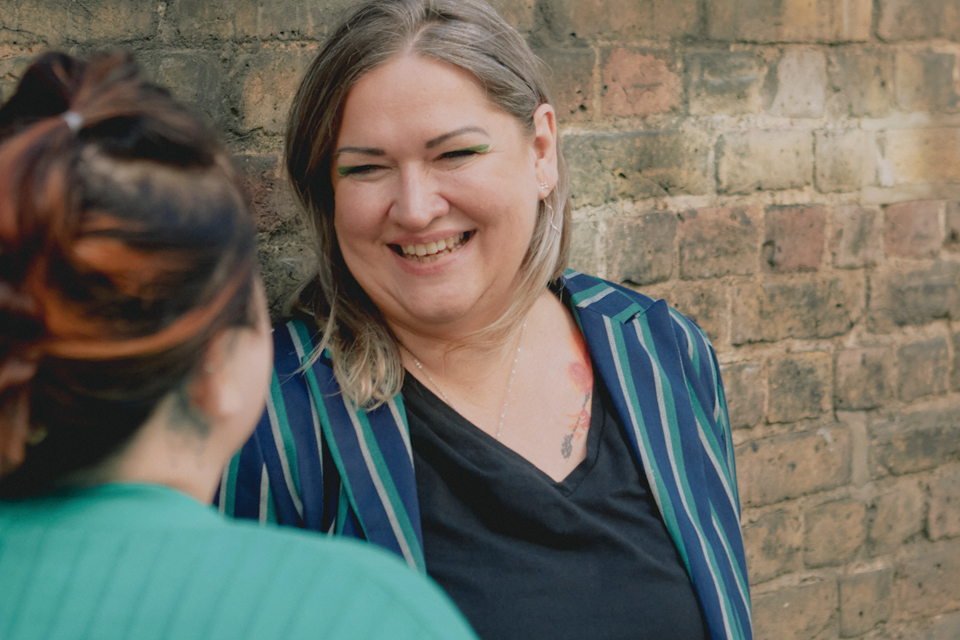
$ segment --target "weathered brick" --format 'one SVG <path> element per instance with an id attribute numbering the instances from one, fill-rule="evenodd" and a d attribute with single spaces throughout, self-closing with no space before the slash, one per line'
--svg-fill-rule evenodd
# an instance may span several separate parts
<path id="1" fill-rule="evenodd" d="M 159 56 L 143 55 L 138 58 L 144 69 L 157 83 L 170 89 L 173 95 L 194 111 L 204 115 L 212 123 L 220 122 L 224 99 L 221 86 L 224 73 L 217 56 L 201 51 L 176 51 L 166 52 Z"/>
<path id="2" fill-rule="evenodd" d="M 571 197 L 575 206 L 597 205 L 620 198 L 640 199 L 648 197 L 707 193 L 712 186 L 707 167 L 709 144 L 705 135 L 698 132 L 683 132 L 671 130 L 651 130 L 622 133 L 605 133 L 565 136 L 562 143 L 570 165 Z"/>
<path id="3" fill-rule="evenodd" d="M 844 274 L 830 279 L 787 282 L 770 282 L 759 285 L 741 285 L 733 290 L 731 315 L 738 320 L 731 325 L 731 339 L 734 344 L 767 341 L 771 342 L 787 338 L 825 338 L 843 334 L 849 330 L 860 317 L 863 308 L 865 293 L 863 280 L 854 274 Z"/>
<path id="4" fill-rule="evenodd" d="M 837 410 L 864 410 L 876 408 L 888 401 L 891 391 L 890 377 L 892 360 L 890 349 L 886 347 L 873 347 L 869 348 L 848 349 L 837 352 L 835 366 L 836 385 L 835 390 L 835 401 Z"/>
<path id="5" fill-rule="evenodd" d="M 956 39 L 960 38 L 960 13 L 955 0 L 924 0 L 920 2 L 913 0 L 879 0 L 880 16 L 878 27 L 878 35 L 886 41 L 944 38 Z"/>
<path id="6" fill-rule="evenodd" d="M 561 122 L 574 122 L 591 118 L 593 114 L 593 71 L 596 56 L 593 49 L 584 48 L 566 50 L 556 49 L 539 49 L 535 52 L 547 66 L 546 81 L 553 105 L 556 109 Z"/>
<path id="7" fill-rule="evenodd" d="M 212 39 L 229 39 L 238 35 L 237 30 L 236 19 L 241 5 L 250 4 L 251 0 L 180 0 L 176 5 L 175 22 L 178 34 L 190 40 L 207 38 Z"/>
<path id="8" fill-rule="evenodd" d="M 954 54 L 929 51 L 919 53 L 897 52 L 896 65 L 897 103 L 902 111 L 914 111 L 956 113 L 960 108 L 960 98 L 954 78 L 954 70 L 957 64 L 957 58 Z"/>
<path id="9" fill-rule="evenodd" d="M 572 232 L 570 242 L 569 266 L 584 273 L 595 274 L 600 272 L 601 235 L 597 221 L 575 221 L 572 226 Z"/>
<path id="10" fill-rule="evenodd" d="M 957 609 L 960 596 L 960 539 L 927 544 L 921 544 L 911 547 L 907 553 L 898 554 L 896 562 L 895 609 L 894 618 L 904 619 L 916 616 L 929 616 Z"/>
<path id="11" fill-rule="evenodd" d="M 770 271 L 779 272 L 813 271 L 818 269 L 823 251 L 825 235 L 826 211 L 822 205 L 769 206 L 765 213 L 765 223 L 766 239 L 763 247 L 765 263 Z"/>
<path id="12" fill-rule="evenodd" d="M 939 220 L 939 214 L 942 204 L 938 201 L 916 201 L 888 205 L 886 209 L 885 245 L 887 256 L 911 258 L 928 258 L 937 256 L 942 241 Z"/>
<path id="13" fill-rule="evenodd" d="M 552 0 L 538 7 L 547 29 L 554 39 L 561 40 L 581 38 L 608 41 L 631 41 L 641 39 L 667 39 L 696 35 L 700 22 L 697 0 Z"/>
<path id="14" fill-rule="evenodd" d="M 741 0 L 707 0 L 707 21 L 709 37 L 714 40 L 760 42 L 831 42 L 864 41 L 869 39 L 872 20 L 872 0 L 852 0 L 843 3 L 832 0 L 782 0 L 775 2 L 756 0 L 745 2 Z"/>
<path id="15" fill-rule="evenodd" d="M 933 468 L 960 459 L 960 408 L 890 415 L 869 425 L 870 445 L 870 460 L 874 476 L 891 474 L 897 476 Z"/>
<path id="16" fill-rule="evenodd" d="M 853 268 L 872 267 L 884 259 L 880 216 L 876 210 L 864 208 L 857 205 L 840 205 L 832 209 L 833 221 L 833 238 L 831 244 L 834 266 L 842 268 Z"/>
<path id="17" fill-rule="evenodd" d="M 763 368 L 760 362 L 748 362 L 746 363 L 730 364 L 721 366 L 721 373 L 724 383 L 724 388 L 731 427 L 733 429 L 756 426 L 763 419 L 766 401 L 766 382 L 763 376 Z"/>
<path id="18" fill-rule="evenodd" d="M 903 543 L 922 531 L 923 525 L 924 494 L 916 480 L 904 479 L 883 488 L 873 502 L 873 516 L 869 526 L 868 542 L 874 555 L 886 554 L 896 549 Z"/>
<path id="19" fill-rule="evenodd" d="M 759 235 L 758 231 L 760 212 L 757 207 L 724 207 L 688 211 L 683 213 L 680 231 L 680 276 L 685 279 L 717 277 L 728 275 L 750 275 L 756 271 L 757 258 L 755 253 Z"/>
<path id="20" fill-rule="evenodd" d="M 15 56 L 10 58 L 0 59 L 0 104 L 5 103 L 14 93 L 20 78 L 25 70 L 33 60 L 34 56 Z"/>
<path id="21" fill-rule="evenodd" d="M 240 83 L 238 90 L 240 101 L 241 128 L 245 130 L 262 129 L 265 133 L 276 134 L 283 133 L 289 106 L 302 75 L 314 56 L 314 52 L 298 50 L 285 50 L 281 51 L 262 51 L 256 54 L 243 55 L 237 61 L 236 74 Z"/>
<path id="22" fill-rule="evenodd" d="M 838 192 L 850 192 L 860 190 L 864 184 L 865 156 L 867 154 L 866 139 L 863 131 L 855 129 L 815 131 L 815 181 L 817 190 L 823 193 Z"/>
<path id="23" fill-rule="evenodd" d="M 932 129 L 911 129 L 889 130 L 878 133 L 876 137 L 874 162 L 875 168 L 867 177 L 875 186 L 894 187 L 904 185 L 943 184 L 960 183 L 960 128 L 936 128 Z"/>
<path id="24" fill-rule="evenodd" d="M 691 114 L 713 116 L 717 114 L 741 115 L 760 112 L 763 106 L 761 89 L 763 76 L 760 64 L 756 55 L 745 52 L 716 51 L 691 53 L 684 58 L 685 84 Z"/>
<path id="25" fill-rule="evenodd" d="M 945 229 L 944 248 L 951 252 L 960 252 L 960 202 L 954 201 L 946 202 L 945 209 Z"/>
<path id="26" fill-rule="evenodd" d="M 749 193 L 759 190 L 774 190 L 800 188 L 811 184 L 813 171 L 813 137 L 809 132 L 788 130 L 779 131 L 765 130 L 728 132 L 721 136 L 716 146 L 718 191 L 722 193 Z"/>
<path id="27" fill-rule="evenodd" d="M 842 576 L 839 580 L 840 619 L 840 630 L 842 638 L 860 635 L 874 628 L 877 624 L 888 620 L 892 612 L 892 602 L 893 572 L 890 568 Z"/>
<path id="28" fill-rule="evenodd" d="M 64 2 L 60 0 L 7 0 L 0 5 L 0 23 L 6 31 L 21 32 L 20 36 L 29 40 L 32 34 L 52 46 L 68 43 L 107 44 L 114 46 L 118 44 L 148 38 L 156 34 L 160 14 L 159 5 L 153 3 L 146 5 L 125 0 L 91 0 L 83 2 Z"/>
<path id="29" fill-rule="evenodd" d="M 838 602 L 838 588 L 835 579 L 786 588 L 757 595 L 752 598 L 753 609 L 754 637 L 758 640 L 813 640 L 821 637 L 821 633 L 828 627 Z"/>
<path id="30" fill-rule="evenodd" d="M 623 48 L 616 48 L 605 53 L 602 65 L 603 90 L 601 104 L 604 115 L 619 117 L 644 117 L 654 114 L 666 113 L 676 109 L 680 102 L 680 83 L 676 71 L 676 64 L 671 55 L 660 52 L 648 52 Z"/>
<path id="31" fill-rule="evenodd" d="M 849 431 L 846 427 L 837 426 L 830 428 L 825 427 L 813 432 L 796 433 L 743 443 L 736 448 L 737 472 L 741 500 L 745 506 L 758 506 L 842 486 L 850 482 L 851 466 L 851 440 Z"/>
<path id="32" fill-rule="evenodd" d="M 881 118 L 890 115 L 894 105 L 894 56 L 891 51 L 882 49 L 854 47 L 842 47 L 833 51 L 828 58 L 829 85 L 833 95 L 828 100 L 842 116 Z"/>
<path id="33" fill-rule="evenodd" d="M 892 326 L 921 325 L 940 318 L 960 318 L 960 264 L 941 261 L 926 269 L 884 271 L 871 276 L 871 329 L 879 331 L 891 330 Z"/>
<path id="34" fill-rule="evenodd" d="M 234 164 L 238 167 L 241 183 L 255 217 L 258 232 L 273 232 L 282 225 L 296 218 L 298 206 L 282 174 L 280 157 L 273 155 L 242 155 L 234 158 Z"/>
<path id="35" fill-rule="evenodd" d="M 960 612 L 955 612 L 934 617 L 934 618 L 918 623 L 915 621 L 910 622 L 910 628 L 915 629 L 923 625 L 926 634 L 921 640 L 955 640 L 960 637 Z"/>
<path id="36" fill-rule="evenodd" d="M 960 471 L 954 470 L 952 472 L 930 481 L 930 498 L 927 525 L 927 531 L 931 540 L 960 537 Z"/>
<path id="37" fill-rule="evenodd" d="M 655 212 L 628 219 L 613 219 L 607 221 L 606 252 L 608 259 L 607 277 L 616 282 L 629 282 L 639 285 L 649 285 L 669 279 L 673 273 L 674 245 L 677 223 L 676 215 L 668 212 Z"/>
<path id="38" fill-rule="evenodd" d="M 176 22 L 179 35 L 190 40 L 205 40 L 210 38 L 229 39 L 246 39 L 250 38 L 267 39 L 318 38 L 326 34 L 330 27 L 350 4 L 350 0 L 287 0 L 283 2 L 270 2 L 263 0 L 180 0 L 174 6 L 176 12 L 169 17 Z"/>
<path id="39" fill-rule="evenodd" d="M 767 420 L 772 423 L 793 422 L 801 419 L 817 417 L 823 411 L 830 409 L 830 393 L 831 359 L 829 354 L 817 352 L 791 355 L 770 359 L 767 364 L 769 392 L 769 402 L 767 412 Z"/>
<path id="40" fill-rule="evenodd" d="M 948 344 L 944 338 L 938 337 L 901 346 L 898 351 L 899 378 L 898 387 L 898 396 L 904 402 L 910 402 L 918 398 L 931 395 L 940 395 L 946 393 L 949 368 Z"/>
<path id="41" fill-rule="evenodd" d="M 534 25 L 534 0 L 491 0 L 491 4 L 506 21 L 522 33 L 532 30 Z"/>
<path id="42" fill-rule="evenodd" d="M 315 268 L 315 255 L 305 234 L 299 230 L 280 227 L 275 233 L 259 233 L 258 242 L 258 254 L 260 271 L 267 291 L 268 303 L 272 320 L 276 322 L 284 318 L 284 305 L 300 284 Z"/>
<path id="43" fill-rule="evenodd" d="M 866 539 L 867 531 L 866 505 L 855 499 L 844 499 L 820 505 L 806 510 L 804 529 L 804 562 L 809 567 L 835 566 L 851 561 Z"/>
<path id="44" fill-rule="evenodd" d="M 671 305 L 685 315 L 693 319 L 714 342 L 719 341 L 723 335 L 723 328 L 728 314 L 725 289 L 717 287 L 709 283 L 676 283 L 670 285 L 667 299 Z"/>
<path id="45" fill-rule="evenodd" d="M 960 391 L 960 332 L 956 332 L 951 335 L 954 356 L 953 357 L 950 378 L 950 387 L 951 391 Z"/>
<path id="46" fill-rule="evenodd" d="M 874 632 L 865 636 L 863 640 L 957 640 L 960 636 L 960 611 L 939 615 L 929 618 L 916 618 L 905 622 L 895 623 L 887 623 Z"/>
<path id="47" fill-rule="evenodd" d="M 744 545 L 751 584 L 760 583 L 783 574 L 799 570 L 801 566 L 801 551 L 803 537 L 799 514 L 791 511 L 778 510 L 763 517 L 752 523 L 743 526 Z"/>
<path id="48" fill-rule="evenodd" d="M 822 51 L 800 50 L 787 50 L 775 65 L 771 66 L 764 83 L 765 107 L 772 115 L 799 118 L 821 118 L 824 111 L 826 84 L 826 59 Z"/>

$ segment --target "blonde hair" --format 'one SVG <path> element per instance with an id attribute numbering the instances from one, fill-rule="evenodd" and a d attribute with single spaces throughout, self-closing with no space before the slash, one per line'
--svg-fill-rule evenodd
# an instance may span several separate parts
<path id="1" fill-rule="evenodd" d="M 292 105 L 286 136 L 286 163 L 292 185 L 307 215 L 317 254 L 317 270 L 302 286 L 295 301 L 298 308 L 312 314 L 322 329 L 322 338 L 311 358 L 312 364 L 326 347 L 331 352 L 335 375 L 345 396 L 357 406 L 376 408 L 400 392 L 404 371 L 398 342 L 379 311 L 349 271 L 341 255 L 334 227 L 334 197 L 331 179 L 331 155 L 338 135 L 346 98 L 358 79 L 400 53 L 416 54 L 458 66 L 474 74 L 493 103 L 516 118 L 529 133 L 534 133 L 534 111 L 549 100 L 538 61 L 521 35 L 482 0 L 369 0 L 353 11 L 328 40 L 304 76 Z M 570 222 L 567 169 L 558 143 L 557 148 L 559 180 L 549 196 L 540 202 L 531 243 L 518 271 L 519 282 L 507 311 L 492 325 L 468 337 L 472 345 L 502 341 L 517 326 L 550 281 L 560 278 L 566 263 Z"/>

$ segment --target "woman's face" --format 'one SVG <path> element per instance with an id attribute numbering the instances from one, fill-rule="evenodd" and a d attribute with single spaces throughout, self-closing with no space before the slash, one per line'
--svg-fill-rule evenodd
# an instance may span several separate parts
<path id="1" fill-rule="evenodd" d="M 531 240 L 539 199 L 545 197 L 556 183 L 556 129 L 552 107 L 543 104 L 535 114 L 536 133 L 530 134 L 515 118 L 489 101 L 475 76 L 456 66 L 415 55 L 403 55 L 381 65 L 360 80 L 349 93 L 332 161 L 332 181 L 335 197 L 335 229 L 347 267 L 393 327 L 419 333 L 471 331 L 489 325 L 506 310 L 517 272 Z"/>

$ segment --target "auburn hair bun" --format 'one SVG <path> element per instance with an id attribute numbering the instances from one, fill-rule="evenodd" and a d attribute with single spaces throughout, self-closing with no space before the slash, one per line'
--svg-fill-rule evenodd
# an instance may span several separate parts
<path id="1" fill-rule="evenodd" d="M 29 67 L 12 99 L 0 109 L 0 497 L 36 493 L 79 470 L 95 466 L 132 438 L 163 398 L 182 389 L 215 334 L 228 327 L 253 324 L 250 303 L 256 266 L 256 232 L 228 160 L 214 133 L 161 88 L 144 79 L 129 53 L 117 52 L 81 61 L 61 53 L 44 54 Z"/>

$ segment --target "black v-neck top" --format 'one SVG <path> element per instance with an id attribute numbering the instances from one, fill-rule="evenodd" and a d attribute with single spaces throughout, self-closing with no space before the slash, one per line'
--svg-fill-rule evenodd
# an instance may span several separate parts
<path id="1" fill-rule="evenodd" d="M 427 572 L 444 588 L 484 640 L 643 639 L 702 640 L 708 636 L 692 585 L 670 538 L 600 376 L 596 374 L 586 458 L 560 483 L 459 415 L 411 375 L 406 376 L 403 390 L 414 456 Z"/>

